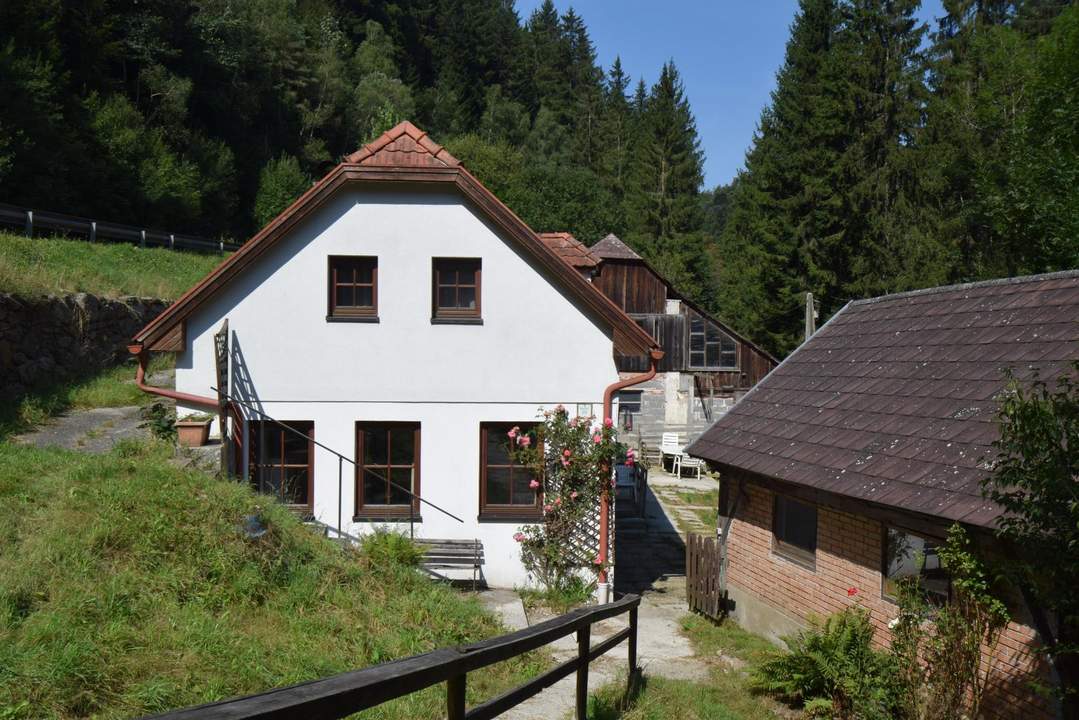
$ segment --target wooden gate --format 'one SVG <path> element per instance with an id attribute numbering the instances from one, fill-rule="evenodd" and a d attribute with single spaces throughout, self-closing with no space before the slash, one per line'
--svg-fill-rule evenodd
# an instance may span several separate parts
<path id="1" fill-rule="evenodd" d="M 724 614 L 725 604 L 719 581 L 720 559 L 718 542 L 714 535 L 710 537 L 694 533 L 688 533 L 686 544 L 686 593 L 689 610 L 700 612 L 717 620 Z"/>

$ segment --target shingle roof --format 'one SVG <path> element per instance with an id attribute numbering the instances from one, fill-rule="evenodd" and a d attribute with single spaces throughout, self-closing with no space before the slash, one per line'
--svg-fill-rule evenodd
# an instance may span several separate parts
<path id="1" fill-rule="evenodd" d="M 991 526 L 1000 509 L 982 499 L 979 483 L 995 458 L 997 395 L 1006 386 L 1001 371 L 1010 366 L 1020 380 L 1029 380 L 1036 369 L 1046 381 L 1066 372 L 1070 362 L 1079 357 L 1079 271 L 937 288 L 851 302 L 761 382 L 687 450 L 720 465 L 887 506 L 974 525 Z"/>
<path id="2" fill-rule="evenodd" d="M 591 252 L 597 257 L 601 259 L 614 259 L 641 260 L 642 258 L 625 243 L 612 233 L 608 235 L 590 248 Z"/>
<path id="3" fill-rule="evenodd" d="M 575 268 L 595 268 L 599 263 L 599 259 L 590 252 L 589 248 L 579 241 L 571 234 L 566 232 L 539 233 L 540 239 L 551 249 L 557 253 L 561 258 Z"/>

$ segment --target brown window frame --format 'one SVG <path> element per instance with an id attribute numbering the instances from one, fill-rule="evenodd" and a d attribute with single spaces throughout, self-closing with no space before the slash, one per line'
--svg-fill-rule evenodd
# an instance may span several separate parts
<path id="1" fill-rule="evenodd" d="M 819 531 L 819 508 L 814 504 L 776 493 L 773 503 L 772 528 L 772 549 L 773 553 L 802 566 L 815 572 L 816 554 Z M 811 550 L 790 542 L 780 535 L 787 535 L 785 528 L 780 528 L 780 506 L 781 502 L 795 503 L 812 509 L 814 521 L 813 546 Z M 782 516 L 786 518 L 785 511 Z"/>
<path id="2" fill-rule="evenodd" d="M 419 521 L 421 484 L 421 423 L 417 421 L 357 421 L 355 425 L 356 459 L 354 480 L 355 504 L 354 521 L 402 519 L 406 521 L 412 519 Z M 409 504 L 393 505 L 388 504 L 370 505 L 364 503 L 364 492 L 363 473 L 366 467 L 364 460 L 364 446 L 363 429 L 368 428 L 413 428 L 414 436 L 413 445 L 414 449 L 412 466 L 392 465 L 391 457 L 392 448 L 387 448 L 387 465 L 373 465 L 373 467 L 392 469 L 396 467 L 411 467 L 413 471 L 413 480 L 411 510 Z"/>
<path id="3" fill-rule="evenodd" d="M 314 505 L 314 458 L 315 454 L 314 435 L 314 421 L 305 420 L 275 421 L 267 421 L 249 420 L 247 423 L 249 451 L 248 456 L 248 481 L 257 491 L 259 487 L 257 473 L 261 464 L 257 462 L 256 456 L 261 445 L 259 439 L 262 425 L 267 426 L 267 431 L 273 429 L 282 434 L 280 462 L 275 464 L 271 463 L 267 467 L 293 468 L 306 467 L 308 475 L 307 498 L 307 504 L 284 503 L 280 495 L 276 496 L 278 500 L 290 507 L 312 509 Z M 306 433 L 308 440 L 308 459 L 306 466 L 294 463 L 285 464 L 284 459 L 284 446 L 283 437 L 288 431 L 280 427 L 281 424 L 299 430 L 299 426 L 307 426 Z"/>
<path id="4" fill-rule="evenodd" d="M 735 372 L 739 370 L 740 348 L 738 340 L 732 336 L 717 324 L 703 315 L 692 310 L 687 310 L 685 334 L 685 351 L 686 367 L 691 370 Z M 730 365 L 723 365 L 723 346 L 724 340 L 734 344 L 734 363 Z M 718 346 L 718 356 L 719 362 L 715 365 L 709 365 L 707 360 L 709 344 Z M 702 350 L 692 351 L 692 339 L 693 335 L 703 335 Z M 708 328 L 713 328 L 719 335 L 719 339 L 710 343 L 708 339 Z M 692 330 L 694 319 L 702 323 L 703 331 L 698 333 Z M 695 353 L 703 355 L 704 362 L 700 364 L 694 364 L 692 358 Z"/>
<path id="5" fill-rule="evenodd" d="M 480 322 L 482 315 L 482 258 L 434 257 L 432 261 L 432 293 L 431 298 L 432 322 L 456 322 L 468 324 Z M 440 281 L 441 263 L 475 264 L 475 285 L 463 285 L 459 283 L 451 285 L 442 285 Z M 439 287 L 474 288 L 475 298 L 475 308 L 464 308 L 454 307 L 444 308 L 439 305 Z"/>
<path id="6" fill-rule="evenodd" d="M 330 255 L 328 259 L 328 293 L 327 320 L 334 320 L 375 321 L 378 317 L 378 258 L 374 256 L 360 256 Z M 336 302 L 337 296 L 337 290 L 338 286 L 350 286 L 354 288 L 365 287 L 370 287 L 372 294 L 372 306 L 338 306 Z M 371 283 L 343 282 L 338 282 L 337 275 L 338 269 L 337 264 L 342 262 L 367 263 L 371 265 Z"/>
<path id="7" fill-rule="evenodd" d="M 522 468 L 522 472 L 529 472 L 522 467 L 511 461 L 510 465 L 490 465 L 487 461 L 487 447 L 488 433 L 494 431 L 504 434 L 515 425 L 527 432 L 534 430 L 537 425 L 536 421 L 512 422 L 493 421 L 480 423 L 479 485 L 480 489 L 478 520 L 489 522 L 537 522 L 543 519 L 543 499 L 542 488 L 534 494 L 536 499 L 532 505 L 516 504 L 488 504 L 487 499 L 487 472 L 490 467 L 511 467 L 511 484 L 512 482 L 512 468 Z M 507 442 L 511 441 L 506 436 Z M 512 485 L 510 491 L 512 497 Z"/>

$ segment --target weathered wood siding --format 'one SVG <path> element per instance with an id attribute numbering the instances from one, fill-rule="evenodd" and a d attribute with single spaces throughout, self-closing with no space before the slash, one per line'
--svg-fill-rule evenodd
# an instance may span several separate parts
<path id="1" fill-rule="evenodd" d="M 640 261 L 618 261 L 606 260 L 600 267 L 600 271 L 593 283 L 606 295 L 622 308 L 626 313 L 637 314 L 664 313 L 667 296 L 666 283 Z"/>

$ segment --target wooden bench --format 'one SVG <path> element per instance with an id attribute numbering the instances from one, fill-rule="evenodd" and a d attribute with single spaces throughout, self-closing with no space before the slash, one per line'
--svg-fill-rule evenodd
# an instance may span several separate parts
<path id="1" fill-rule="evenodd" d="M 431 576 L 457 586 L 468 581 L 449 577 L 441 571 L 456 569 L 472 569 L 472 589 L 477 590 L 484 561 L 484 552 L 482 543 L 478 539 L 468 540 L 417 538 L 415 542 L 423 552 L 422 568 Z"/>

